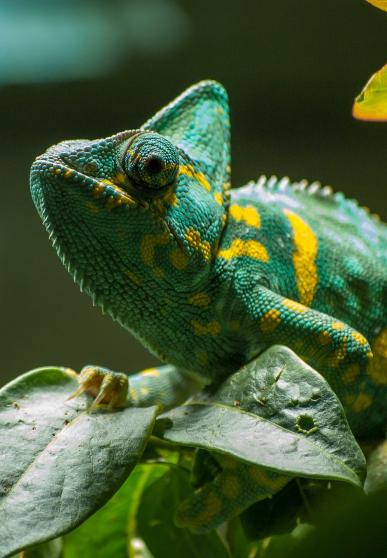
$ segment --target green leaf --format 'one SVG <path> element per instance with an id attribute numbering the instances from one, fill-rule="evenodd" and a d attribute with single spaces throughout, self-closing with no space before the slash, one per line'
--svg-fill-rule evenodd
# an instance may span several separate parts
<path id="1" fill-rule="evenodd" d="M 380 70 L 373 74 L 361 92 L 356 98 L 353 106 L 352 113 L 356 119 L 370 121 L 387 121 L 387 63 Z"/>
<path id="2" fill-rule="evenodd" d="M 333 481 L 297 478 L 288 483 L 283 489 L 269 498 L 257 502 L 242 513 L 240 517 L 241 523 L 248 538 L 252 540 L 256 540 L 292 532 L 298 523 L 306 523 L 314 525 L 318 525 L 326 513 L 335 508 L 337 504 L 351 496 L 356 496 L 364 493 L 360 488 L 351 484 Z"/>
<path id="3" fill-rule="evenodd" d="M 230 377 L 214 391 L 209 388 L 195 396 L 184 405 L 160 415 L 157 423 L 157 432 L 166 439 L 173 442 L 220 452 L 263 467 L 294 476 L 334 479 L 360 485 L 365 471 L 364 457 L 349 428 L 342 405 L 324 378 L 305 363 L 287 347 L 273 346 L 248 365 Z"/>
<path id="4" fill-rule="evenodd" d="M 211 556 L 211 558 L 229 558 L 229 554 L 216 531 L 200 535 L 191 533 L 189 530 L 176 527 L 174 523 L 174 514 L 180 502 L 192 493 L 188 473 L 179 467 L 174 467 L 150 486 L 146 488 L 143 494 L 136 519 L 137 527 L 137 532 L 144 541 L 152 554 L 157 558 L 167 556 L 171 558 L 201 558 L 205 556 Z"/>
<path id="5" fill-rule="evenodd" d="M 248 539 L 241 525 L 240 519 L 239 517 L 235 517 L 227 523 L 226 538 L 232 558 L 259 558 L 263 550 L 262 547 L 262 541 L 257 542 L 253 542 Z"/>
<path id="6" fill-rule="evenodd" d="M 0 557 L 2 558 L 31 545 L 51 539 L 74 528 L 105 503 L 126 479 L 141 455 L 154 423 L 157 408 L 127 408 L 114 412 L 87 412 L 87 395 L 67 402 L 68 397 L 78 386 L 75 373 L 67 369 L 55 368 L 42 368 L 26 373 L 0 390 L 0 450 L 2 457 L 0 464 Z"/>
<path id="7" fill-rule="evenodd" d="M 307 524 L 299 524 L 290 534 L 274 536 L 264 542 L 267 542 L 263 551 L 259 558 L 289 558 L 289 557 L 293 550 L 298 548 L 303 539 L 307 537 L 310 533 L 314 531 L 313 527 Z M 327 554 L 324 558 L 331 558 L 331 554 Z M 297 557 L 292 555 L 293 558 L 302 558 L 298 554 Z M 306 556 L 302 557 L 306 558 Z"/>
<path id="8" fill-rule="evenodd" d="M 96 513 L 76 529 L 64 537 L 64 547 L 63 558 L 77 558 L 81 556 L 85 558 L 104 558 L 108 557 L 121 558 L 134 557 L 133 543 L 138 546 L 139 541 L 135 534 L 136 526 L 136 513 L 145 487 L 149 486 L 168 471 L 168 465 L 141 465 L 137 466 L 130 476 L 114 496 Z M 136 558 L 139 556 L 136 550 Z"/>
<path id="9" fill-rule="evenodd" d="M 370 4 L 382 10 L 387 11 L 387 0 L 367 0 Z"/>
<path id="10" fill-rule="evenodd" d="M 383 440 L 374 450 L 368 458 L 367 475 L 365 483 L 365 489 L 368 494 L 383 489 L 387 490 L 387 440 Z"/>
<path id="11" fill-rule="evenodd" d="M 360 493 L 343 500 L 335 506 L 330 507 L 318 528 L 311 530 L 291 548 L 287 548 L 285 553 L 279 556 L 289 558 L 340 558 L 344 557 L 357 558 L 383 558 L 387 556 L 387 524 L 386 513 L 387 491 L 383 490 L 366 497 Z M 273 558 L 269 553 L 265 558 Z"/>
<path id="12" fill-rule="evenodd" d="M 31 547 L 20 555 L 19 554 L 20 558 L 62 558 L 62 538 L 57 538 L 41 544 Z"/>

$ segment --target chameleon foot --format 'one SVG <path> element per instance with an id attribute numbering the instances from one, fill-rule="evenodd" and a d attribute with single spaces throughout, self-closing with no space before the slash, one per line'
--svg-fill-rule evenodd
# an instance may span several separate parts
<path id="1" fill-rule="evenodd" d="M 93 411 L 101 404 L 106 405 L 108 409 L 115 409 L 123 406 L 127 400 L 129 384 L 128 378 L 124 373 L 114 372 L 106 368 L 89 365 L 83 368 L 78 376 L 79 387 L 68 399 L 74 398 L 85 392 L 90 394 L 95 398 L 88 411 Z"/>

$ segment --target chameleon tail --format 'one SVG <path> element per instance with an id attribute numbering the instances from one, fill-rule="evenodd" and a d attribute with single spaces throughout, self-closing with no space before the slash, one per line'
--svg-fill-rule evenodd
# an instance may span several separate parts
<path id="1" fill-rule="evenodd" d="M 228 457 L 217 455 L 216 460 L 220 463 L 222 470 L 213 480 L 196 490 L 192 496 L 186 500 L 179 506 L 175 520 L 176 524 L 181 527 L 188 527 L 193 531 L 199 533 L 207 532 L 240 513 L 255 502 L 272 496 L 286 485 L 290 481 L 289 477 L 251 465 L 240 462 Z"/>

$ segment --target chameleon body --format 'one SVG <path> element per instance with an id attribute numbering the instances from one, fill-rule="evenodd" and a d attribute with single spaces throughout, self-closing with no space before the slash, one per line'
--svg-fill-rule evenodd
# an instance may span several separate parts
<path id="1" fill-rule="evenodd" d="M 227 94 L 221 85 L 210 80 L 192 86 L 138 129 L 126 131 L 105 139 L 66 141 L 52 147 L 34 161 L 31 172 L 32 198 L 59 256 L 82 290 L 87 292 L 101 308 L 128 329 L 168 365 L 130 376 L 130 400 L 139 405 L 155 403 L 168 408 L 184 400 L 198 386 L 220 381 L 274 343 L 288 345 L 326 378 L 342 402 L 354 433 L 360 437 L 380 435 L 387 419 L 387 377 L 386 254 L 387 227 L 355 202 L 316 184 L 290 183 L 288 179 L 264 178 L 238 189 L 230 190 L 230 130 Z M 258 499 L 276 492 L 288 479 L 245 465 L 239 465 L 239 490 L 224 491 L 221 503 L 217 495 L 223 490 L 219 479 L 200 489 L 180 510 L 180 523 L 201 530 L 209 529 Z M 90 366 L 81 376 L 81 388 L 97 395 L 96 403 L 109 400 L 114 406 L 126 398 L 122 375 Z M 222 463 L 226 469 L 236 465 Z"/>

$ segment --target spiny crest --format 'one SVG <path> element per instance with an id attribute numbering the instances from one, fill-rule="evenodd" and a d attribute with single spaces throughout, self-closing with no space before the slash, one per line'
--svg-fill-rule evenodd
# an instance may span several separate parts
<path id="1" fill-rule="evenodd" d="M 296 182 L 291 182 L 288 177 L 283 177 L 279 179 L 273 174 L 269 179 L 265 175 L 261 175 L 256 182 L 250 181 L 247 186 L 250 188 L 252 193 L 262 191 L 269 191 L 273 193 L 282 193 L 287 194 L 300 193 L 309 196 L 314 196 L 348 208 L 361 216 L 365 215 L 378 222 L 380 221 L 380 215 L 371 212 L 368 207 L 360 206 L 357 200 L 348 198 L 341 192 L 334 192 L 332 187 L 329 185 L 322 186 L 319 181 L 308 182 L 306 179 Z"/>

